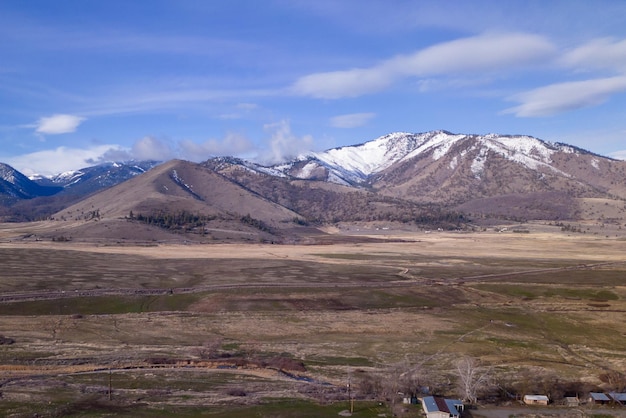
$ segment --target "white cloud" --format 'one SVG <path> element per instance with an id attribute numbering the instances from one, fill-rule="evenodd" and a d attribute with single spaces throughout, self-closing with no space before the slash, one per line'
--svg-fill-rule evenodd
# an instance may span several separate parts
<path id="1" fill-rule="evenodd" d="M 545 38 L 535 34 L 490 34 L 460 39 L 435 45 L 411 54 L 401 55 L 388 59 L 377 65 L 367 68 L 357 68 L 348 70 L 316 73 L 301 77 L 290 87 L 293 94 L 317 98 L 334 99 L 346 97 L 355 97 L 381 91 L 389 87 L 395 82 L 407 77 L 418 77 L 495 71 L 508 68 L 540 63 L 554 53 L 555 47 Z"/>
<path id="2" fill-rule="evenodd" d="M 242 135 L 234 133 L 229 133 L 221 140 L 211 139 L 199 144 L 189 140 L 184 140 L 179 142 L 181 157 L 188 160 L 197 162 L 205 160 L 212 156 L 225 155 L 240 155 L 249 152 L 254 149 L 254 145 L 249 139 Z"/>
<path id="3" fill-rule="evenodd" d="M 355 113 L 353 114 L 348 114 L 336 116 L 330 119 L 330 126 L 338 128 L 353 128 L 365 125 L 369 121 L 376 116 L 375 113 Z"/>
<path id="4" fill-rule="evenodd" d="M 492 82 L 494 79 L 487 77 L 477 77 L 475 78 L 424 78 L 419 80 L 417 84 L 419 92 L 423 93 L 447 90 L 451 90 L 473 88 L 486 85 Z M 487 93 L 483 88 L 479 91 L 484 95 Z"/>
<path id="5" fill-rule="evenodd" d="M 626 162 L 626 150 L 619 150 L 621 151 L 616 151 L 609 154 L 610 157 L 616 159 L 621 160 L 625 160 Z"/>
<path id="6" fill-rule="evenodd" d="M 394 80 L 394 74 L 383 68 L 376 67 L 369 69 L 355 69 L 312 74 L 302 77 L 295 82 L 291 89 L 296 95 L 310 96 L 315 98 L 332 99 L 337 99 L 347 97 L 357 97 L 366 94 L 374 93 L 383 90 L 391 85 Z"/>
<path id="7" fill-rule="evenodd" d="M 299 137 L 292 133 L 289 121 L 283 120 L 276 123 L 264 125 L 264 129 L 271 134 L 269 141 L 269 149 L 260 155 L 258 159 L 263 163 L 268 164 L 278 163 L 302 153 L 310 150 L 313 144 L 313 138 L 308 135 Z"/>
<path id="8" fill-rule="evenodd" d="M 133 144 L 131 152 L 134 158 L 138 160 L 146 160 L 165 161 L 174 158 L 175 152 L 168 142 L 150 136 L 146 136 Z"/>
<path id="9" fill-rule="evenodd" d="M 123 149 L 116 145 L 100 145 L 87 148 L 77 148 L 59 147 L 55 149 L 39 151 L 18 156 L 8 158 L 6 162 L 21 172 L 28 176 L 36 174 L 45 175 L 52 175 L 67 171 L 75 170 L 106 161 L 105 157 L 108 153 L 115 152 L 123 152 Z"/>
<path id="10" fill-rule="evenodd" d="M 522 65 L 536 64 L 555 52 L 555 46 L 545 38 L 537 35 L 516 33 L 508 34 L 501 34 L 494 33 L 460 39 L 432 46 L 409 55 L 398 56 L 388 61 L 383 65 L 400 74 L 420 76 L 426 75 L 449 74 L 463 74 L 469 72 L 475 72 L 490 71 Z"/>
<path id="11" fill-rule="evenodd" d="M 50 135 L 68 133 L 74 132 L 77 128 L 85 119 L 85 118 L 73 115 L 63 114 L 57 114 L 49 117 L 43 117 L 39 119 L 36 125 L 36 132 L 42 134 L 48 134 Z"/>
<path id="12" fill-rule="evenodd" d="M 598 105 L 606 101 L 613 94 L 626 91 L 626 75 L 614 77 L 572 82 L 558 83 L 542 87 L 518 94 L 509 98 L 512 101 L 520 102 L 520 105 L 507 109 L 503 113 L 512 113 L 519 117 L 532 117 L 549 116 L 571 110 Z"/>
<path id="13" fill-rule="evenodd" d="M 254 103 L 239 103 L 238 105 L 237 103 L 237 108 L 242 110 L 246 110 L 248 111 L 253 110 L 258 108 L 258 105 Z"/>
<path id="14" fill-rule="evenodd" d="M 626 40 L 616 41 L 610 38 L 602 38 L 590 41 L 563 54 L 559 61 L 563 65 L 575 68 L 581 70 L 590 70 L 594 69 L 611 70 L 619 72 L 626 72 Z"/>

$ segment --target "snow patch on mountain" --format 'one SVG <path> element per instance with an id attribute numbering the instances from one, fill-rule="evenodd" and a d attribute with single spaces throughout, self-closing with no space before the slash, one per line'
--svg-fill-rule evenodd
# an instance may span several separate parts
<path id="1" fill-rule="evenodd" d="M 450 169 L 453 170 L 458 166 L 458 156 L 455 155 L 451 160 L 449 164 Z"/>
<path id="2" fill-rule="evenodd" d="M 593 158 L 591 161 L 591 165 L 597 170 L 599 170 L 600 169 L 599 164 L 599 160 L 597 158 Z"/>
<path id="3" fill-rule="evenodd" d="M 407 139 L 410 139 L 411 134 L 403 133 L 394 133 L 360 145 L 332 149 L 322 153 L 313 153 L 312 155 L 321 161 L 329 165 L 340 167 L 344 170 L 355 174 L 359 177 L 365 177 L 386 168 L 406 155 L 408 148 Z"/>
<path id="4" fill-rule="evenodd" d="M 472 161 L 470 168 L 475 178 L 480 179 L 482 174 L 484 170 L 484 166 L 487 158 L 487 151 L 484 147 L 479 150 L 479 153 Z"/>

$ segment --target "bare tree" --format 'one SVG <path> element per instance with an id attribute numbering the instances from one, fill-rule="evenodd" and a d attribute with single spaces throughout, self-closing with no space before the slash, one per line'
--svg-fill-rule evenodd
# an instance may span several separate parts
<path id="1" fill-rule="evenodd" d="M 396 403 L 400 392 L 402 375 L 406 371 L 406 366 L 403 362 L 392 364 L 386 367 L 381 376 L 381 389 L 384 400 L 388 402 L 392 412 L 395 412 Z"/>
<path id="2" fill-rule="evenodd" d="M 491 369 L 482 367 L 480 365 L 476 359 L 469 357 L 463 357 L 457 364 L 457 369 L 459 377 L 459 388 L 464 401 L 469 402 L 474 405 L 477 401 L 479 394 L 489 387 L 491 379 Z"/>
<path id="3" fill-rule="evenodd" d="M 607 371 L 599 375 L 600 380 L 608 385 L 609 389 L 619 392 L 623 391 L 626 387 L 626 375 L 618 371 L 612 370 L 607 370 Z"/>

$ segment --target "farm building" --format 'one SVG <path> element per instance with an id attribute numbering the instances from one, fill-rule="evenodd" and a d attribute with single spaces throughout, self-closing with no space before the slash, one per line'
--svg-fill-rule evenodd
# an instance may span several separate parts
<path id="1" fill-rule="evenodd" d="M 461 413 L 464 409 L 462 401 L 458 400 L 446 399 L 438 397 L 429 396 L 422 398 L 422 406 L 427 418 L 457 418 L 461 416 Z"/>
<path id="2" fill-rule="evenodd" d="M 595 404 L 599 404 L 603 405 L 604 404 L 608 404 L 611 400 L 606 394 L 602 393 L 595 392 L 591 392 L 589 396 L 589 402 Z"/>
<path id="3" fill-rule="evenodd" d="M 523 399 L 523 402 L 527 405 L 548 405 L 549 401 L 548 397 L 544 395 L 525 395 Z"/>
<path id="4" fill-rule="evenodd" d="M 622 405 L 626 405 L 626 393 L 621 393 L 611 392 L 607 395 L 609 395 L 611 399 L 612 399 L 617 403 L 621 404 Z"/>
<path id="5" fill-rule="evenodd" d="M 578 407 L 580 403 L 579 398 L 577 397 L 566 397 L 565 400 L 565 405 L 569 407 Z"/>

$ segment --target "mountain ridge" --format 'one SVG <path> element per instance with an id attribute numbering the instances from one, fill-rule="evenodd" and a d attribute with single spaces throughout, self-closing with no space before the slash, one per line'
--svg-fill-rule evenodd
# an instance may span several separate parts
<path id="1" fill-rule="evenodd" d="M 196 231 L 230 230 L 235 234 L 261 234 L 265 240 L 308 225 L 316 226 L 341 222 L 372 222 L 387 221 L 458 227 L 465 223 L 487 218 L 564 220 L 603 216 L 621 222 L 626 198 L 626 163 L 565 144 L 549 142 L 526 135 L 466 135 L 441 130 L 421 133 L 396 132 L 359 144 L 303 154 L 284 163 L 266 166 L 236 157 L 213 157 L 199 164 L 175 159 L 159 165 L 153 161 L 120 182 L 121 177 L 92 175 L 91 179 L 114 178 L 113 184 L 90 193 L 80 191 L 73 175 L 58 176 L 78 195 L 58 202 L 52 218 L 86 222 L 97 214 L 98 219 L 126 219 L 130 213 L 153 218 L 168 212 L 177 216 L 186 211 L 199 215 L 204 226 Z M 119 168 L 113 165 L 99 168 L 105 172 Z M 262 226 L 263 231 L 251 231 L 249 225 Z M 599 201 L 607 205 L 610 210 L 601 207 Z"/>

